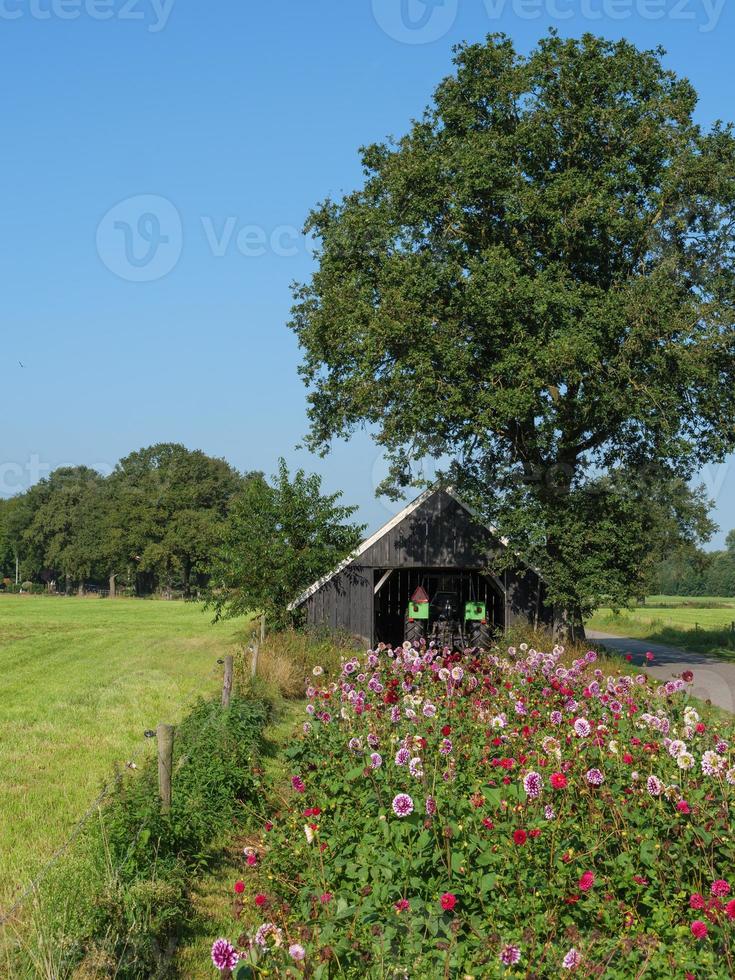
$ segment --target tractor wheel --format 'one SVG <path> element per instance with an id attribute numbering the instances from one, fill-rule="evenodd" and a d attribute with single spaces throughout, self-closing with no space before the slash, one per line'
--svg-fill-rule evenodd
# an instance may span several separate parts
<path id="1" fill-rule="evenodd" d="M 424 622 L 421 620 L 413 620 L 406 618 L 404 622 L 404 640 L 411 643 L 418 642 L 424 637 L 425 631 Z"/>
<path id="2" fill-rule="evenodd" d="M 478 622 L 474 624 L 471 634 L 471 645 L 476 648 L 486 650 L 490 650 L 492 638 L 491 631 L 488 625 Z"/>

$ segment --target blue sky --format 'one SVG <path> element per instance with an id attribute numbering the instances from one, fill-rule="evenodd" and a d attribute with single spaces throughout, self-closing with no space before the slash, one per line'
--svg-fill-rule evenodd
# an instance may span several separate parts
<path id="1" fill-rule="evenodd" d="M 360 184 L 359 145 L 404 131 L 450 68 L 452 44 L 504 30 L 524 52 L 552 25 L 565 36 L 590 31 L 610 37 L 626 36 L 642 47 L 665 46 L 668 66 L 690 78 L 701 94 L 700 121 L 732 117 L 735 10 L 723 0 L 371 0 L 218 0 L 210 5 L 192 0 L 0 0 L 0 77 L 2 81 L 0 296 L 2 315 L 0 370 L 4 409 L 0 450 L 0 494 L 10 495 L 61 464 L 84 463 L 108 470 L 124 453 L 158 441 L 178 441 L 226 458 L 240 468 L 273 471 L 279 455 L 323 473 L 328 489 L 341 489 L 372 528 L 385 521 L 396 506 L 375 499 L 373 488 L 384 474 L 378 453 L 365 435 L 318 461 L 294 449 L 306 430 L 304 390 L 296 372 L 300 353 L 286 325 L 291 300 L 289 283 L 307 278 L 312 265 L 307 242 L 297 234 L 311 205 Z M 732 461 L 702 474 L 724 531 L 735 525 L 735 467 Z"/>

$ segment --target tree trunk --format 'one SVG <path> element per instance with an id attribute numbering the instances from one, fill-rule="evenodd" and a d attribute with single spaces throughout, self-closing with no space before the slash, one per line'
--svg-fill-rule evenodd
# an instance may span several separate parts
<path id="1" fill-rule="evenodd" d="M 116 598 L 116 573 L 110 573 L 109 578 L 109 598 Z"/>

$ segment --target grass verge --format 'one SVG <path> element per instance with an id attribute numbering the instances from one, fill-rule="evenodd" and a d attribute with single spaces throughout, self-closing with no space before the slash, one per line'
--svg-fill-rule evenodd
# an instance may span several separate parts
<path id="1" fill-rule="evenodd" d="M 241 646 L 246 620 L 238 620 L 214 625 L 198 605 L 180 602 L 64 598 L 0 595 L 0 814 L 0 911 L 6 910 L 83 815 L 116 765 L 132 760 L 139 764 L 156 749 L 142 737 L 144 730 L 154 728 L 159 721 L 178 723 L 196 695 L 213 695 L 222 683 L 217 659 Z"/>

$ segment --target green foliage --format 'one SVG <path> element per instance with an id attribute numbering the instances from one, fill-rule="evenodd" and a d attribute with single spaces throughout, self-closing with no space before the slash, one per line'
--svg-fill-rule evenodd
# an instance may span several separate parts
<path id="1" fill-rule="evenodd" d="M 232 500 L 243 486 L 243 477 L 225 461 L 168 442 L 137 451 L 122 459 L 107 479 L 88 467 L 60 468 L 21 495 L 0 505 L 0 561 L 5 572 L 14 571 L 15 554 L 20 555 L 22 576 L 56 584 L 61 590 L 91 582 L 107 587 L 112 577 L 121 589 L 133 587 L 142 592 L 150 592 L 157 586 L 181 589 L 185 596 L 206 581 L 207 569 Z"/>
<path id="2" fill-rule="evenodd" d="M 311 448 L 321 449 L 368 423 L 392 465 L 385 490 L 395 493 L 415 479 L 414 464 L 427 457 L 447 462 L 448 476 L 508 535 L 518 550 L 545 571 L 552 600 L 582 613 L 602 590 L 620 601 L 637 594 L 647 573 L 645 553 L 656 550 L 664 526 L 684 538 L 707 536 L 698 496 L 678 505 L 695 468 L 730 451 L 735 437 L 735 336 L 732 330 L 734 300 L 735 141 L 729 126 L 717 125 L 706 133 L 693 120 L 697 96 L 689 83 L 663 68 L 660 51 L 641 52 L 626 41 L 567 40 L 551 33 L 526 58 L 503 35 L 456 49 L 456 72 L 441 83 L 428 110 L 399 141 L 363 148 L 364 186 L 337 202 L 328 200 L 312 212 L 306 227 L 319 241 L 318 269 L 309 283 L 297 289 L 292 325 L 305 354 L 301 373 L 310 389 Z M 650 486 L 663 488 L 655 507 L 650 506 Z"/>
<path id="3" fill-rule="evenodd" d="M 14 504 L 11 500 L 0 498 L 0 582 L 6 577 L 14 580 L 15 572 L 15 554 L 10 534 L 9 520 Z"/>
<path id="4" fill-rule="evenodd" d="M 170 588 L 175 576 L 181 581 L 185 595 L 189 593 L 193 575 L 205 573 L 219 538 L 224 520 L 232 501 L 243 485 L 243 479 L 225 460 L 211 458 L 200 451 L 192 452 L 177 444 L 159 444 L 130 455 L 120 461 L 110 479 L 111 495 L 115 510 L 115 526 L 120 529 L 118 561 L 122 569 L 134 559 L 140 571 L 152 574 Z"/>
<path id="5" fill-rule="evenodd" d="M 313 680 L 306 728 L 283 739 L 289 783 L 273 787 L 273 812 L 258 844 L 259 866 L 243 872 L 247 890 L 232 933 L 244 955 L 235 977 L 288 976 L 290 943 L 301 944 L 305 974 L 312 977 L 518 977 L 559 978 L 571 947 L 578 951 L 584 976 L 668 978 L 685 972 L 725 980 L 733 975 L 735 960 L 732 868 L 735 855 L 729 813 L 735 794 L 732 717 L 698 713 L 688 701 L 685 681 L 659 686 L 642 675 L 623 674 L 612 664 L 607 678 L 593 653 L 574 659 L 557 648 L 552 655 L 516 647 L 463 655 L 437 650 L 383 651 L 351 658 L 337 681 Z M 519 964 L 507 970 L 500 957 L 509 944 L 519 949 Z M 697 939 L 690 926 L 701 918 L 709 935 Z M 411 797 L 405 816 L 395 810 L 401 793 Z M 264 922 L 275 927 L 262 943 L 256 937 Z"/>
<path id="6" fill-rule="evenodd" d="M 285 462 L 282 458 L 272 485 L 260 476 L 251 478 L 233 504 L 223 534 L 222 544 L 213 565 L 208 603 L 218 618 L 263 611 L 270 625 L 278 627 L 289 625 L 293 620 L 287 609 L 289 603 L 304 589 L 350 554 L 359 543 L 364 527 L 346 522 L 357 508 L 338 504 L 341 494 L 322 494 L 320 476 L 299 470 L 291 477 Z"/>
<path id="7" fill-rule="evenodd" d="M 653 591 L 661 594 L 687 596 L 712 596 L 735 597 L 735 549 L 729 546 L 735 532 L 730 531 L 726 540 L 727 546 L 725 550 L 706 552 L 696 549 L 678 550 L 661 561 L 653 571 L 651 582 Z"/>
<path id="8" fill-rule="evenodd" d="M 258 760 L 262 730 L 270 715 L 267 704 L 236 697 L 225 712 L 217 701 L 200 702 L 176 730 L 174 762 L 174 789 L 171 812 L 161 813 L 157 793 L 157 766 L 155 758 L 141 770 L 124 773 L 115 792 L 86 836 L 86 860 L 78 869 L 72 864 L 63 868 L 43 906 L 44 926 L 62 955 L 57 975 L 69 976 L 79 962 L 90 968 L 103 962 L 121 980 L 172 976 L 175 949 L 192 922 L 191 879 L 212 863 L 221 848 L 222 838 L 243 815 L 243 804 L 257 808 L 259 792 Z"/>

